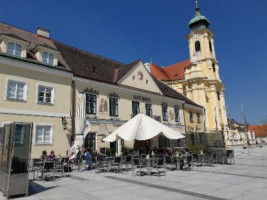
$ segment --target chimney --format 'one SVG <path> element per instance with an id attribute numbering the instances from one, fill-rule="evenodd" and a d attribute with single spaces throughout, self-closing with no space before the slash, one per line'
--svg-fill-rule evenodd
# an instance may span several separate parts
<path id="1" fill-rule="evenodd" d="M 38 27 L 37 30 L 37 35 L 38 35 L 48 38 L 50 37 L 50 31 L 44 28 Z"/>

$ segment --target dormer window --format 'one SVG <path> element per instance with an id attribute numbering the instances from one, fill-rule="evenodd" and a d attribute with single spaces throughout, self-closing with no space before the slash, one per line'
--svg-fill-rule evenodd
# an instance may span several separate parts
<path id="1" fill-rule="evenodd" d="M 45 52 L 45 50 L 42 54 L 42 61 L 44 64 L 53 65 L 54 65 L 54 55 L 51 53 Z"/>
<path id="2" fill-rule="evenodd" d="M 37 45 L 33 51 L 38 61 L 44 64 L 52 66 L 57 66 L 58 64 L 58 59 L 60 52 L 53 48 L 49 46 L 47 46 Z"/>
<path id="3" fill-rule="evenodd" d="M 8 42 L 7 50 L 7 54 L 10 55 L 18 57 L 21 57 L 22 47 L 21 45 L 14 42 Z"/>

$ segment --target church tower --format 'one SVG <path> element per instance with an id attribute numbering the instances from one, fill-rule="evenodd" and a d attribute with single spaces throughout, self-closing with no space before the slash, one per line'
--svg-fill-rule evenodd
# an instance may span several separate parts
<path id="1" fill-rule="evenodd" d="M 189 47 L 190 61 L 189 67 L 185 68 L 185 79 L 183 82 L 183 92 L 187 97 L 205 108 L 206 120 L 206 131 L 211 133 L 219 131 L 222 131 L 227 123 L 227 118 L 225 104 L 224 92 L 225 88 L 219 75 L 219 64 L 216 58 L 214 42 L 214 35 L 209 27 L 210 23 L 208 19 L 200 13 L 200 9 L 196 0 L 195 17 L 189 21 L 189 27 L 191 30 L 187 37 L 189 43 Z"/>

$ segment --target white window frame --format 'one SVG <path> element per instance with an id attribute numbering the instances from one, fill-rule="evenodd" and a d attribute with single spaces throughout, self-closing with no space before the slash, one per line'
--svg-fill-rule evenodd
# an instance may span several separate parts
<path id="1" fill-rule="evenodd" d="M 54 65 L 55 55 L 53 53 L 46 51 L 42 51 L 42 63 L 47 65 L 52 65 L 53 66 Z M 52 55 L 53 57 L 52 63 L 50 64 L 49 61 L 50 61 L 49 56 Z M 45 61 L 44 58 L 44 53 L 47 53 L 47 58 Z"/>
<path id="2" fill-rule="evenodd" d="M 99 96 L 99 95 L 95 93 L 85 93 L 85 95 L 91 95 L 95 95 L 96 97 L 96 106 L 95 110 L 96 108 L 96 113 L 94 114 L 88 114 L 86 111 L 86 102 L 87 104 L 86 100 L 86 96 L 85 97 L 85 105 L 84 106 L 86 115 L 97 116 L 98 116 L 98 106 L 99 102 L 98 104 Z"/>
<path id="3" fill-rule="evenodd" d="M 16 42 L 12 41 L 8 41 L 7 44 L 6 49 L 7 47 L 6 51 L 7 55 L 9 55 L 17 57 L 22 57 L 22 53 L 23 49 L 22 50 L 23 46 L 22 45 Z M 12 54 L 8 53 L 8 49 L 10 48 L 8 48 L 10 43 L 14 43 L 14 48 Z M 20 55 L 16 55 L 16 47 L 18 44 L 21 48 Z"/>
<path id="4" fill-rule="evenodd" d="M 20 80 L 8 79 L 6 81 L 6 89 L 5 100 L 12 101 L 25 102 L 27 101 L 27 97 L 28 85 L 27 81 Z M 24 98 L 23 96 L 23 100 L 17 99 L 18 98 L 12 99 L 14 98 L 8 98 L 8 94 L 9 90 L 8 92 L 9 86 L 9 82 L 13 82 L 12 81 L 14 82 L 23 83 L 25 84 L 23 94 Z"/>
<path id="5" fill-rule="evenodd" d="M 174 107 L 174 116 L 175 120 L 174 118 L 175 122 L 176 122 L 180 123 L 181 121 L 181 116 L 180 109 L 181 111 L 180 107 Z M 176 112 L 178 109 L 178 119 L 176 119 Z"/>
<path id="6" fill-rule="evenodd" d="M 52 124 L 37 123 L 35 124 L 34 125 L 34 145 L 53 145 L 53 137 L 54 133 L 53 135 L 54 129 L 54 125 Z M 36 138 L 37 134 L 36 130 L 37 132 L 37 127 L 40 126 L 49 126 L 51 127 L 50 134 L 50 142 L 46 143 L 45 142 L 37 143 Z"/>
<path id="7" fill-rule="evenodd" d="M 36 103 L 38 104 L 53 105 L 54 105 L 55 101 L 55 88 L 52 86 L 50 86 L 42 84 L 37 84 L 36 88 L 37 86 L 36 92 L 37 90 L 36 99 Z M 51 88 L 52 89 L 51 92 L 51 101 L 50 103 L 46 102 L 39 102 L 39 87 Z"/>
<path id="8" fill-rule="evenodd" d="M 110 96 L 109 99 L 109 107 L 108 105 L 109 109 L 109 115 L 111 117 L 119 117 L 119 97 Z M 110 115 L 111 114 L 111 110 L 110 107 L 111 109 L 110 104 L 110 100 L 111 98 L 116 99 L 117 99 L 117 115 Z"/>

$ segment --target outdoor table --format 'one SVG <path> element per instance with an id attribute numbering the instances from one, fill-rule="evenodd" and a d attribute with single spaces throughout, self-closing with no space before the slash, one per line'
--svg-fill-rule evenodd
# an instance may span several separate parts
<path id="1" fill-rule="evenodd" d="M 173 158 L 176 166 L 176 170 L 180 170 L 180 162 L 181 158 L 178 156 L 176 156 Z"/>

